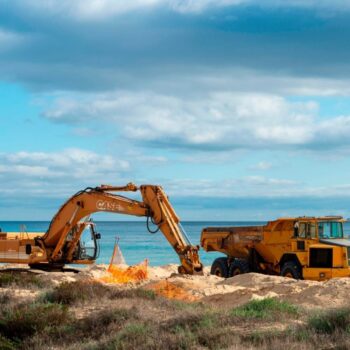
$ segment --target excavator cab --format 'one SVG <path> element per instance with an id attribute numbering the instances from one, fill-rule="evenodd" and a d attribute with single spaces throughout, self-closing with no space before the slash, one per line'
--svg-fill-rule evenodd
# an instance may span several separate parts
<path id="1" fill-rule="evenodd" d="M 84 223 L 84 227 L 78 244 L 77 251 L 77 255 L 74 259 L 81 260 L 95 260 L 98 258 L 100 249 L 99 244 L 99 240 L 102 236 L 96 232 L 96 225 L 91 221 Z"/>

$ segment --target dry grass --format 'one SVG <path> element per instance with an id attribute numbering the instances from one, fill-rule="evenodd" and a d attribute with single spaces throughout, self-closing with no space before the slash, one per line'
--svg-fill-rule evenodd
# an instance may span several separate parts
<path id="1" fill-rule="evenodd" d="M 111 293 L 111 289 L 104 285 L 100 283 L 90 280 L 86 281 L 64 282 L 59 285 L 52 290 L 46 293 L 43 299 L 46 302 L 57 303 L 67 305 L 72 305 L 77 302 L 81 303 L 90 301 L 96 298 L 108 297 Z"/>
<path id="2" fill-rule="evenodd" d="M 0 322 L 0 349 L 8 350 L 19 349 L 32 349 L 39 350 L 49 348 L 79 350 L 116 349 L 232 349 L 306 349 L 334 347 L 346 349 L 350 347 L 350 313 L 348 309 L 333 310 L 311 315 L 291 304 L 275 299 L 266 299 L 259 301 L 254 301 L 233 310 L 216 309 L 202 303 L 187 303 L 164 299 L 147 290 L 139 289 L 122 290 L 95 282 L 82 282 L 64 283 L 44 293 L 37 301 L 27 304 L 16 304 L 5 295 L 1 301 Z M 83 317 L 77 319 L 74 310 L 94 307 L 99 307 L 99 311 L 82 313 Z M 302 326 L 294 320 L 303 320 Z M 106 301 L 101 307 L 101 298 Z"/>
<path id="3" fill-rule="evenodd" d="M 154 292 L 140 288 L 136 289 L 120 289 L 102 284 L 93 280 L 86 280 L 88 281 L 64 282 L 60 284 L 60 285 L 49 291 L 44 295 L 43 300 L 47 302 L 58 303 L 68 305 L 80 304 L 85 302 L 91 302 L 92 300 L 104 298 L 111 299 L 127 299 L 138 298 L 150 300 L 154 300 L 156 296 Z"/>
<path id="4" fill-rule="evenodd" d="M 12 286 L 26 288 L 28 289 L 33 288 L 42 288 L 47 284 L 42 281 L 39 276 L 31 272 L 23 271 L 0 271 L 0 288 Z"/>

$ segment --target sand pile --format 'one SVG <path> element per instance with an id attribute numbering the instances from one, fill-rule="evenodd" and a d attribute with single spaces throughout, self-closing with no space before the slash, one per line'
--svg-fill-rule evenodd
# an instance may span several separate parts
<path id="1" fill-rule="evenodd" d="M 142 263 L 132 266 L 110 265 L 107 271 L 106 275 L 105 275 L 99 279 L 103 282 L 110 283 L 123 283 L 123 284 L 140 282 L 148 280 L 148 260 L 144 260 Z"/>
<path id="2" fill-rule="evenodd" d="M 157 282 L 154 282 L 149 284 L 144 287 L 145 289 L 154 291 L 156 294 L 167 298 L 172 299 L 191 302 L 199 300 L 199 298 L 194 295 L 189 291 L 184 288 L 179 286 L 172 282 L 170 282 L 167 278 L 166 280 L 162 280 Z"/>
<path id="3" fill-rule="evenodd" d="M 337 307 L 350 305 L 350 301 L 348 296 L 350 285 L 350 278 L 337 278 L 322 282 L 301 280 L 297 280 L 276 276 L 268 276 L 254 273 L 250 273 L 220 281 L 218 285 L 230 287 L 236 287 L 237 291 L 229 292 L 224 294 L 220 293 L 202 299 L 203 301 L 210 302 L 220 303 L 220 305 L 238 305 L 253 299 L 260 299 L 268 297 L 274 297 L 289 301 L 307 308 L 322 307 Z"/>
<path id="4" fill-rule="evenodd" d="M 147 279 L 125 285 L 119 284 L 119 288 L 135 288 L 141 286 L 147 289 L 152 289 L 158 294 L 171 298 L 188 301 L 200 301 L 214 304 L 219 307 L 233 307 L 247 302 L 253 299 L 260 299 L 268 297 L 274 297 L 289 301 L 307 308 L 322 307 L 336 307 L 350 305 L 350 300 L 348 296 L 350 288 L 350 278 L 338 278 L 323 282 L 290 279 L 277 276 L 270 276 L 253 273 L 241 275 L 226 279 L 215 276 L 209 274 L 209 268 L 204 268 L 204 275 L 200 276 L 178 275 L 176 264 L 163 266 L 149 267 Z M 88 267 L 78 269 L 80 273 L 68 272 L 37 272 L 40 279 L 50 285 L 55 285 L 66 282 L 89 279 L 101 280 L 107 273 L 108 265 L 93 265 Z"/>
<path id="5" fill-rule="evenodd" d="M 254 299 L 260 299 L 270 297 L 274 297 L 289 301 L 307 308 L 324 307 L 338 307 L 348 305 L 350 306 L 350 300 L 348 296 L 350 288 L 350 278 L 337 278 L 322 282 L 302 280 L 297 280 L 276 276 L 270 276 L 254 273 L 245 274 L 227 279 L 220 278 L 209 274 L 209 268 L 205 269 L 204 276 L 196 276 L 182 275 L 176 274 L 176 265 L 169 265 L 164 267 L 150 268 L 150 274 L 153 280 L 162 280 L 166 279 L 167 283 L 194 297 L 194 300 L 200 300 L 204 302 L 213 303 L 219 306 L 235 306 L 240 305 Z"/>

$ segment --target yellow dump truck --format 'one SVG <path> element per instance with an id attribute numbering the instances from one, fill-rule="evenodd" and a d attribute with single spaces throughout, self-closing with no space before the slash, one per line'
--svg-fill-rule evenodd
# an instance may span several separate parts
<path id="1" fill-rule="evenodd" d="M 324 280 L 336 277 L 350 277 L 350 240 L 344 238 L 343 225 L 345 221 L 342 217 L 330 216 L 326 217 L 313 217 L 281 218 L 262 226 L 230 227 L 210 227 L 202 229 L 201 238 L 201 245 L 206 252 L 214 251 L 223 253 L 227 256 L 218 258 L 212 263 L 211 273 L 223 277 L 229 277 L 248 272 L 258 272 L 283 276 L 297 279 Z"/>

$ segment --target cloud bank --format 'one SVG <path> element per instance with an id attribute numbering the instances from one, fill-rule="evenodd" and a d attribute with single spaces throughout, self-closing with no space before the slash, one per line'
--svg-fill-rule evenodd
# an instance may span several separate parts
<path id="1" fill-rule="evenodd" d="M 214 0 L 138 0 L 129 2 L 116 0 L 45 0 L 0 0 L 0 78 L 2 83 L 21 86 L 31 98 L 34 106 L 22 106 L 22 119 L 34 119 L 32 128 L 61 129 L 63 141 L 58 145 L 46 145 L 36 139 L 31 142 L 30 149 L 0 150 L 0 178 L 6 185 L 7 201 L 12 194 L 20 198 L 21 192 L 31 193 L 32 199 L 40 195 L 62 198 L 85 185 L 94 185 L 104 181 L 123 183 L 128 181 L 160 183 L 176 198 L 196 195 L 210 207 L 210 198 L 244 197 L 269 199 L 269 206 L 278 202 L 277 198 L 330 197 L 349 196 L 346 173 L 350 170 L 346 163 L 349 152 L 350 107 L 347 101 L 350 94 L 350 15 L 348 3 L 342 1 Z M 318 161 L 328 156 L 332 165 Z M 32 117 L 29 108 L 35 109 L 39 117 Z M 11 119 L 11 108 L 8 113 L 4 101 L 6 118 Z M 30 125 L 17 123 L 24 132 Z"/>
<path id="2" fill-rule="evenodd" d="M 291 102 L 281 96 L 269 94 L 226 92 L 210 93 L 199 98 L 184 98 L 148 93 L 119 92 L 106 94 L 80 95 L 75 98 L 68 96 L 62 96 L 54 101 L 51 108 L 42 113 L 44 117 L 52 122 L 63 123 L 74 126 L 82 123 L 86 125 L 98 125 L 98 123 L 113 125 L 124 138 L 152 147 L 184 148 L 210 150 L 257 149 L 265 148 L 269 149 L 279 146 L 287 148 L 319 150 L 345 149 L 349 146 L 350 116 L 341 116 L 325 119 L 318 116 L 319 105 L 311 100 L 303 102 Z"/>

